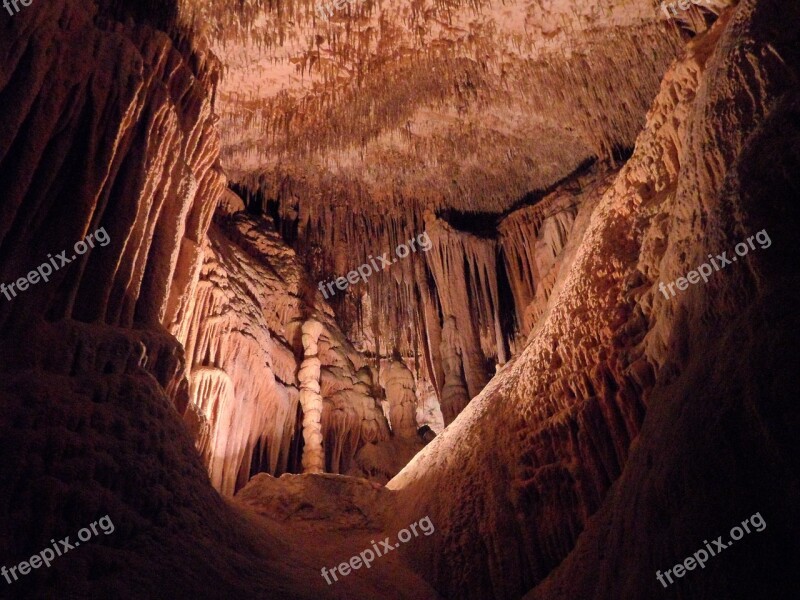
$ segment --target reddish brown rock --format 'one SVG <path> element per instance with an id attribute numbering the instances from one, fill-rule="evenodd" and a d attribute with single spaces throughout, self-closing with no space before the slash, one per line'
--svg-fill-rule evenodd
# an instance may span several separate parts
<path id="1" fill-rule="evenodd" d="M 440 535 L 413 560 L 442 593 L 467 597 L 515 597 L 545 580 L 529 594 L 533 598 L 590 598 L 653 597 L 663 592 L 654 572 L 667 569 L 763 506 L 784 530 L 754 543 L 749 552 L 717 558 L 713 574 L 697 573 L 691 597 L 777 594 L 792 583 L 778 556 L 789 551 L 785 531 L 794 530 L 797 514 L 782 497 L 798 497 L 787 427 L 767 416 L 779 413 L 793 423 L 797 412 L 788 406 L 793 366 L 766 367 L 762 334 L 779 345 L 785 337 L 767 318 L 788 308 L 789 295 L 773 276 L 788 269 L 776 253 L 752 252 L 707 283 L 669 300 L 658 291 L 658 282 L 671 280 L 764 227 L 782 237 L 792 255 L 798 250 L 777 215 L 796 216 L 794 208 L 784 212 L 786 192 L 754 175 L 758 167 L 781 182 L 796 159 L 780 157 L 766 147 L 779 122 L 797 134 L 787 119 L 796 111 L 797 95 L 788 82 L 795 79 L 798 65 L 782 59 L 796 35 L 778 32 L 774 3 L 744 3 L 687 47 L 687 54 L 669 70 L 632 156 L 613 182 L 580 205 L 548 303 L 520 356 L 503 370 L 451 425 L 387 485 L 413 508 L 398 512 L 397 524 L 422 510 L 438 523 Z M 768 369 L 782 381 L 766 391 L 753 384 Z M 795 316 L 779 318 L 789 331 L 797 331 Z M 768 168 L 756 147 L 782 165 Z M 742 181 L 743 173 L 764 182 L 764 187 Z M 446 498 L 440 492 L 442 480 L 449 482 Z"/>
<path id="2" fill-rule="evenodd" d="M 669 23 L 652 2 L 513 2 L 501 5 L 361 4 L 321 24 L 308 2 L 136 4 L 55 0 L 0 19 L 0 282 L 12 281 L 101 226 L 112 240 L 10 301 L 0 298 L 0 517 L 0 554 L 9 566 L 108 513 L 117 529 L 12 585 L 21 597 L 64 597 L 517 598 L 783 597 L 797 587 L 798 480 L 797 447 L 797 226 L 798 8 L 775 0 L 714 1 Z M 664 593 L 654 576 L 757 510 L 769 525 Z M 319 574 L 426 516 L 437 528 L 331 586 Z M 658 288 L 759 231 L 769 232 L 771 242 L 673 298 Z M 316 287 L 425 232 L 431 243 L 326 301 Z M 426 446 L 418 426 L 439 424 L 450 423 Z M 243 196 L 224 191 L 223 164 Z M 302 456 L 317 474 L 270 476 L 302 469 Z"/>

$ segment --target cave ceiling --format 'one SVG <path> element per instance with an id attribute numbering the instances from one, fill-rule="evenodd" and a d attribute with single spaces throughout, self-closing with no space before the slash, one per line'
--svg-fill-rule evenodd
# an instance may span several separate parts
<path id="1" fill-rule="evenodd" d="M 195 29 L 205 33 L 213 52 L 224 65 L 216 99 L 222 147 L 221 162 L 230 180 L 287 205 L 324 203 L 363 213 L 403 214 L 407 209 L 499 214 L 509 210 L 530 192 L 543 189 L 566 176 L 589 159 L 612 165 L 616 156 L 632 146 L 663 73 L 679 46 L 678 30 L 665 32 L 659 9 L 651 0 L 512 0 L 505 2 L 380 1 L 356 0 L 345 4 L 326 21 L 315 11 L 326 2 L 253 0 L 238 2 L 187 2 L 183 13 Z"/>

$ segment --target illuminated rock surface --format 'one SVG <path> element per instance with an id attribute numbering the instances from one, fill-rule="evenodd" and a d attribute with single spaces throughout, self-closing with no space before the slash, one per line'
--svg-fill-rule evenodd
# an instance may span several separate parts
<path id="1" fill-rule="evenodd" d="M 124 3 L 54 0 L 0 18 L 0 282 L 12 282 L 102 226 L 111 238 L 0 305 L 0 564 L 11 565 L 108 513 L 117 528 L 10 585 L 20 597 L 497 598 L 561 599 L 783 597 L 797 585 L 800 466 L 797 458 L 798 210 L 800 129 L 798 7 L 776 0 L 715 1 L 668 20 L 655 1 L 518 0 L 510 3 L 356 2 L 322 23 L 312 2 L 206 1 Z M 665 593 L 654 577 L 758 510 L 769 525 Z M 436 528 L 329 587 L 319 574 L 426 516 Z M 772 242 L 670 299 L 657 289 L 763 229 Z M 386 253 L 392 265 L 329 295 L 319 288 Z M 424 233 L 428 242 L 402 258 L 395 248 Z"/>

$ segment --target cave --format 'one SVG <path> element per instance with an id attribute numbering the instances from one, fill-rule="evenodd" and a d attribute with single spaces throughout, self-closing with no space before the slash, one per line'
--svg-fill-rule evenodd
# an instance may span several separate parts
<path id="1" fill-rule="evenodd" d="M 800 4 L 778 0 L 235 0 L 5 0 L 0 18 L 0 598 L 169 598 L 571 600 L 794 598 L 800 594 L 800 380 L 800 243 L 794 240 L 800 216 Z"/>

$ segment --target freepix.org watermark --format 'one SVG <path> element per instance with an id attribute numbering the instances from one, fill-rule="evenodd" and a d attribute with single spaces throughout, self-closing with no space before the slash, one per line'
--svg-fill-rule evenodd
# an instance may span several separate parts
<path id="1" fill-rule="evenodd" d="M 705 549 L 698 550 L 694 554 L 663 573 L 656 571 L 656 577 L 665 589 L 668 585 L 663 578 L 667 578 L 670 584 L 674 583 L 672 575 L 681 579 L 687 572 L 695 569 L 698 565 L 703 568 L 710 557 L 716 556 L 722 551 L 732 545 L 733 541 L 726 543 L 722 541 L 722 535 L 711 541 L 714 547 L 704 540 Z M 735 541 L 741 540 L 745 533 L 752 533 L 749 526 L 753 525 L 755 532 L 762 532 L 766 527 L 766 522 L 758 512 L 741 522 L 741 527 L 735 525 L 730 531 L 730 537 Z"/>
<path id="2" fill-rule="evenodd" d="M 425 253 L 432 248 L 432 242 L 426 231 L 410 239 L 404 244 L 399 244 L 395 250 L 397 258 L 389 260 L 387 251 L 376 259 L 369 255 L 368 259 L 371 264 L 363 264 L 356 269 L 347 273 L 347 277 L 339 277 L 328 283 L 321 281 L 318 286 L 325 299 L 336 294 L 333 288 L 334 284 L 339 289 L 343 291 L 351 284 L 357 284 L 360 277 L 365 283 L 372 273 L 379 271 L 392 264 L 400 258 L 406 258 L 412 252 L 416 252 L 417 243 Z M 380 266 L 376 265 L 376 260 L 380 261 Z M 327 287 L 329 294 L 325 293 Z"/>
<path id="3" fill-rule="evenodd" d="M 29 559 L 11 567 L 1 566 L 0 572 L 9 585 L 18 580 L 17 570 L 22 575 L 26 575 L 43 564 L 50 567 L 54 559 L 79 546 L 81 542 L 89 541 L 94 536 L 99 535 L 98 527 L 106 536 L 114 532 L 115 527 L 108 514 L 86 527 L 79 530 L 77 536 L 79 541 L 70 542 L 70 535 L 57 542 L 51 539 L 52 548 L 48 547 L 33 556 Z"/>
<path id="4" fill-rule="evenodd" d="M 694 270 L 687 273 L 686 277 L 681 277 L 674 281 L 667 284 L 660 282 L 659 289 L 665 298 L 674 297 L 677 293 L 674 288 L 676 285 L 679 291 L 685 291 L 690 284 L 697 284 L 702 280 L 705 284 L 711 274 L 737 261 L 739 257 L 743 257 L 756 248 L 753 240 L 757 241 L 762 249 L 770 248 L 772 241 L 764 228 L 754 236 L 750 236 L 745 242 L 738 243 L 735 247 L 735 252 L 738 256 L 727 257 L 727 250 L 715 258 L 710 254 L 708 255 L 711 264 L 703 263 Z M 667 294 L 668 289 L 671 295 Z"/>
<path id="5" fill-rule="evenodd" d="M 418 525 L 424 535 L 428 536 L 435 532 L 435 528 L 427 515 L 418 521 L 399 531 L 397 535 L 399 543 L 392 544 L 389 537 L 379 542 L 380 546 L 371 539 L 372 549 L 366 549 L 330 570 L 324 567 L 321 570 L 322 576 L 329 585 L 338 580 L 337 575 L 337 570 L 342 577 L 347 575 L 353 570 L 357 570 L 364 566 L 369 569 L 376 557 L 384 556 L 389 552 L 412 539 L 412 532 L 414 537 L 418 537 L 419 533 L 416 529 Z"/>
<path id="6" fill-rule="evenodd" d="M 322 2 L 317 5 L 315 11 L 321 20 L 326 21 L 330 19 L 334 12 L 339 10 L 347 4 L 353 5 L 357 0 L 331 0 L 328 2 Z"/>
<path id="7" fill-rule="evenodd" d="M 3 0 L 3 6 L 8 12 L 12 16 L 21 11 L 20 4 L 24 7 L 28 7 L 32 4 L 33 0 Z M 12 12 L 12 5 L 14 10 Z"/>
<path id="8" fill-rule="evenodd" d="M 689 9 L 692 4 L 704 6 L 709 4 L 709 0 L 677 0 L 670 3 L 664 2 L 661 3 L 661 7 L 668 18 L 673 18 L 679 16 L 676 7 L 684 11 Z M 668 8 L 673 12 L 671 16 Z"/>
<path id="9" fill-rule="evenodd" d="M 75 254 L 68 258 L 66 250 L 58 254 L 54 257 L 48 253 L 49 262 L 44 262 L 35 269 L 29 272 L 26 277 L 22 277 L 9 284 L 0 283 L 0 291 L 9 301 L 20 292 L 27 290 L 29 286 L 37 283 L 41 280 L 47 282 L 52 273 L 69 264 L 79 256 L 85 254 L 90 248 L 94 248 L 96 241 L 102 248 L 110 243 L 110 237 L 103 226 L 94 232 L 89 234 L 82 240 L 76 242 L 73 249 Z"/>

